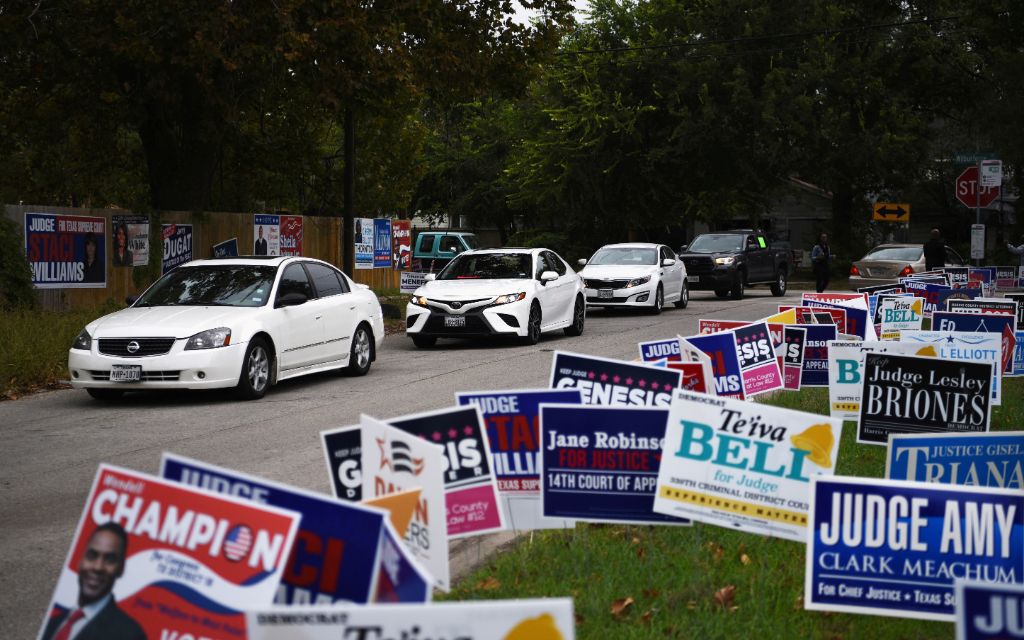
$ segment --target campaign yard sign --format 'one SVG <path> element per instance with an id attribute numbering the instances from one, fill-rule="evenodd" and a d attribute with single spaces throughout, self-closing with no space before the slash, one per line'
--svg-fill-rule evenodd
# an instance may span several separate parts
<path id="1" fill-rule="evenodd" d="M 932 330 L 947 332 L 951 331 L 991 333 L 1001 335 L 1003 373 L 1013 374 L 1013 355 L 1016 344 L 1015 334 L 1016 328 L 1016 317 L 1011 315 L 955 312 L 937 312 L 932 317 Z"/>
<path id="2" fill-rule="evenodd" d="M 1016 288 L 1018 276 L 1018 266 L 997 266 L 995 280 L 997 289 L 1003 290 Z"/>
<path id="3" fill-rule="evenodd" d="M 982 297 L 982 291 L 979 289 L 963 288 L 952 288 L 954 289 L 939 291 L 935 298 L 936 310 L 946 310 L 950 301 L 957 300 L 974 300 Z"/>
<path id="4" fill-rule="evenodd" d="M 644 342 L 638 343 L 641 361 L 648 363 L 652 363 L 661 360 L 666 360 L 672 362 L 681 361 L 682 357 L 678 338 Z"/>
<path id="5" fill-rule="evenodd" d="M 886 462 L 886 477 L 890 479 L 937 483 L 1024 490 L 1024 431 L 1011 432 L 960 434 L 892 435 L 889 440 Z"/>
<path id="6" fill-rule="evenodd" d="M 213 257 L 218 258 L 239 256 L 237 238 L 231 238 L 231 239 L 215 244 L 212 249 Z"/>
<path id="7" fill-rule="evenodd" d="M 666 362 L 666 368 L 681 372 L 680 384 L 678 388 L 689 391 L 716 395 L 714 378 L 709 358 L 701 352 L 702 359 L 695 361 Z"/>
<path id="8" fill-rule="evenodd" d="M 806 336 L 806 328 L 786 325 L 783 331 L 784 339 L 783 344 L 777 346 L 776 351 L 781 355 L 784 388 L 788 390 L 799 390 L 803 365 Z"/>
<path id="9" fill-rule="evenodd" d="M 848 477 L 818 477 L 811 480 L 812 501 L 806 560 L 804 606 L 808 609 L 952 621 L 955 601 L 953 590 L 955 578 L 965 576 L 999 584 L 1024 582 L 1024 493 L 1010 490 Z"/>
<path id="10" fill-rule="evenodd" d="M 358 502 L 362 501 L 361 446 L 362 436 L 359 424 L 326 431 L 320 433 L 329 475 L 334 496 L 344 500 Z"/>
<path id="11" fill-rule="evenodd" d="M 101 217 L 36 213 L 26 213 L 24 219 L 25 250 L 32 272 L 32 282 L 36 288 L 106 288 L 106 220 Z"/>
<path id="12" fill-rule="evenodd" d="M 698 334 L 702 335 L 722 332 L 744 326 L 750 323 L 750 321 L 729 320 L 715 319 L 698 319 Z"/>
<path id="13" fill-rule="evenodd" d="M 371 499 L 417 488 L 421 489 L 419 501 L 404 537 L 405 545 L 434 578 L 436 586 L 446 591 L 450 589 L 449 550 L 443 475 L 444 452 L 441 446 L 425 438 L 421 438 L 363 414 L 360 420 L 361 445 L 360 450 L 360 475 L 363 482 L 361 492 L 364 499 Z"/>
<path id="14" fill-rule="evenodd" d="M 810 298 L 803 301 L 804 306 L 823 309 L 840 309 L 846 312 L 845 329 L 841 328 L 841 333 L 852 335 L 865 340 L 875 340 L 876 336 L 872 319 L 868 314 L 867 302 L 865 298 L 852 299 L 841 302 L 829 302 Z M 813 294 L 803 294 L 807 296 Z"/>
<path id="15" fill-rule="evenodd" d="M 778 389 L 783 388 L 783 380 L 771 335 L 767 323 L 759 322 L 734 329 L 732 333 L 735 341 L 735 348 L 739 361 L 744 390 L 744 394 L 747 398 Z"/>
<path id="16" fill-rule="evenodd" d="M 411 294 L 426 283 L 426 273 L 403 271 L 400 274 L 400 292 Z"/>
<path id="17" fill-rule="evenodd" d="M 518 530 L 562 528 L 573 525 L 561 518 L 544 518 L 541 513 L 540 494 L 540 459 L 541 451 L 539 406 L 543 403 L 560 404 L 581 404 L 582 398 L 579 389 L 543 390 L 482 391 L 456 393 L 457 403 L 462 406 L 474 405 L 479 408 L 486 427 L 498 489 L 509 529 Z"/>
<path id="18" fill-rule="evenodd" d="M 969 267 L 944 267 L 943 271 L 949 279 L 950 284 L 954 287 L 966 287 L 969 280 Z"/>
<path id="19" fill-rule="evenodd" d="M 678 518 L 652 512 L 659 468 L 662 455 L 668 410 L 659 408 L 611 407 L 568 405 L 541 405 L 542 463 L 542 508 L 545 516 L 567 518 L 584 521 L 644 524 L 689 523 Z"/>
<path id="20" fill-rule="evenodd" d="M 374 268 L 392 268 L 392 221 L 389 219 L 379 219 L 374 219 L 373 234 L 374 232 L 373 264 Z"/>
<path id="21" fill-rule="evenodd" d="M 556 351 L 553 357 L 549 387 L 553 389 L 579 389 L 584 404 L 613 406 L 668 407 L 671 402 L 671 391 L 679 386 L 681 375 L 679 371 L 611 359 L 560 351 Z"/>
<path id="22" fill-rule="evenodd" d="M 833 325 L 800 325 L 806 330 L 806 339 L 804 345 L 804 360 L 801 375 L 801 387 L 829 387 L 829 344 L 837 339 L 837 327 Z"/>
<path id="23" fill-rule="evenodd" d="M 895 298 L 889 298 L 882 301 L 881 306 L 881 340 L 900 340 L 901 331 L 921 330 L 923 319 L 923 302 L 921 298 L 912 297 L 907 299 Z"/>
<path id="24" fill-rule="evenodd" d="M 481 534 L 505 529 L 504 515 L 500 505 L 488 440 L 479 409 L 475 406 L 449 408 L 387 419 L 388 424 L 442 446 L 444 455 L 443 462 L 447 531 L 449 539 Z"/>
<path id="25" fill-rule="evenodd" d="M 287 256 L 301 256 L 303 245 L 303 216 L 267 214 L 254 214 L 254 255 Z"/>
<path id="26" fill-rule="evenodd" d="M 886 353 L 866 353 L 864 357 L 863 382 L 857 439 L 859 443 L 885 445 L 890 434 L 900 433 L 957 432 L 983 432 L 989 430 L 992 366 L 983 362 L 948 362 L 926 357 L 893 355 Z"/>
<path id="27" fill-rule="evenodd" d="M 255 608 L 247 613 L 246 622 L 249 640 L 411 640 L 575 640 L 573 601 L 563 598 L 493 600 L 474 602 L 443 602 L 424 605 L 351 606 L 323 608 Z"/>
<path id="28" fill-rule="evenodd" d="M 911 352 L 904 351 L 904 355 L 916 355 L 936 357 L 943 360 L 960 360 L 986 362 L 993 364 L 992 386 L 992 405 L 1001 405 L 1002 371 L 1002 339 L 1000 335 L 988 333 L 925 331 L 908 331 L 901 334 L 901 344 L 906 345 L 914 345 L 918 348 Z"/>
<path id="29" fill-rule="evenodd" d="M 162 459 L 161 474 L 163 478 L 195 487 L 293 511 L 301 515 L 295 545 L 274 600 L 275 604 L 334 604 L 350 602 L 365 604 L 373 598 L 381 559 L 380 552 L 386 514 L 381 510 L 333 499 L 323 495 L 171 454 L 165 453 Z M 429 584 L 431 580 L 418 575 L 408 576 L 419 585 Z"/>
<path id="30" fill-rule="evenodd" d="M 829 411 L 831 417 L 851 421 L 859 420 L 860 402 L 862 387 L 863 351 L 861 342 L 843 341 L 830 341 L 828 345 Z"/>
<path id="31" fill-rule="evenodd" d="M 715 395 L 740 399 L 745 399 L 745 389 L 743 381 L 743 376 L 737 351 L 735 335 L 730 331 L 724 331 L 718 333 L 686 337 L 682 339 L 686 345 L 703 353 L 709 357 L 714 378 Z M 669 406 L 669 402 L 660 406 Z"/>
<path id="32" fill-rule="evenodd" d="M 163 251 L 161 265 L 162 275 L 181 265 L 193 260 L 193 224 L 162 224 L 162 243 Z"/>
<path id="33" fill-rule="evenodd" d="M 908 292 L 924 300 L 924 305 L 923 310 L 925 315 L 930 317 L 935 311 L 943 309 L 938 304 L 940 294 L 952 291 L 952 287 L 944 283 L 936 282 L 929 282 L 924 279 L 902 279 L 903 285 Z"/>
<path id="34" fill-rule="evenodd" d="M 392 230 L 392 265 L 395 270 L 407 270 L 411 268 L 411 220 L 391 220 Z"/>
<path id="35" fill-rule="evenodd" d="M 150 226 L 148 215 L 113 215 L 111 219 L 111 264 L 116 267 L 122 267 L 145 266 L 149 264 Z"/>
<path id="36" fill-rule="evenodd" d="M 353 222 L 354 226 L 354 244 L 355 262 L 354 267 L 357 269 L 372 269 L 374 264 L 374 219 L 370 218 L 355 218 Z"/>
<path id="37" fill-rule="evenodd" d="M 670 410 L 654 508 L 659 513 L 692 519 L 728 528 L 805 542 L 809 503 L 809 478 L 823 474 L 831 475 L 835 467 L 842 428 L 842 421 L 813 414 L 735 400 L 677 391 Z"/>
<path id="38" fill-rule="evenodd" d="M 1021 329 L 1024 329 L 1024 293 L 1007 293 L 1003 294 L 1004 299 L 1005 299 L 1014 301 L 1017 306 L 1016 313 L 1016 326 Z"/>
<path id="39" fill-rule="evenodd" d="M 108 637 L 116 630 L 123 637 L 245 637 L 245 609 L 272 604 L 291 552 L 299 522 L 299 515 L 279 508 L 205 491 L 153 476 L 104 464 L 98 469 L 39 635 L 51 639 L 82 604 L 100 603 L 109 592 L 113 597 L 88 624 L 95 637 Z M 96 572 L 92 557 L 115 557 L 116 575 L 108 575 L 110 583 L 81 575 L 82 571 Z"/>
<path id="40" fill-rule="evenodd" d="M 956 640 L 1017 640 L 1024 639 L 1024 584 L 991 583 L 975 580 L 957 579 L 954 584 L 955 600 L 955 618 Z"/>
<path id="41" fill-rule="evenodd" d="M 949 300 L 945 310 L 952 312 L 987 314 L 993 314 L 1000 315 L 1005 314 L 1017 316 L 1017 306 L 1015 301 L 1007 300 L 1004 298 L 979 298 L 971 300 Z"/>
<path id="42" fill-rule="evenodd" d="M 372 601 L 376 603 L 426 603 L 431 601 L 434 578 L 413 556 L 388 518 L 383 524 L 380 546 L 380 556 Z"/>

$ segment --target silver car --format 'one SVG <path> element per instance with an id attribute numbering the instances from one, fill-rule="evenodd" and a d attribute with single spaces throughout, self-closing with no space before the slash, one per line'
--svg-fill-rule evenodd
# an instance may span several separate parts
<path id="1" fill-rule="evenodd" d="M 872 249 L 860 260 L 852 263 L 849 275 L 849 285 L 851 289 L 872 286 L 897 283 L 899 278 L 926 271 L 922 244 L 883 244 Z M 967 264 L 957 252 L 946 245 L 946 255 L 945 266 L 967 266 Z"/>

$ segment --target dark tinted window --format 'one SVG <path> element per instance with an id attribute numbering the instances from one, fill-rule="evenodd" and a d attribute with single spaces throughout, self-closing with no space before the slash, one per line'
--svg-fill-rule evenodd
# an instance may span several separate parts
<path id="1" fill-rule="evenodd" d="M 476 279 L 517 279 L 530 277 L 531 255 L 523 253 L 508 254 L 494 253 L 482 253 L 478 254 L 463 254 L 457 257 L 437 276 L 437 280 Z"/>
<path id="2" fill-rule="evenodd" d="M 318 297 L 325 297 L 339 294 L 344 292 L 344 290 L 338 274 L 335 270 L 325 265 L 317 263 L 306 263 L 306 267 L 313 281 Z"/>
<path id="3" fill-rule="evenodd" d="M 311 299 L 314 297 L 313 291 L 306 273 L 301 264 L 293 264 L 288 266 L 282 276 L 277 295 L 279 300 L 282 296 L 292 293 L 300 293 Z"/>
<path id="4" fill-rule="evenodd" d="M 164 276 L 145 292 L 136 303 L 134 307 L 149 306 L 187 305 L 194 306 L 235 306 L 256 307 L 265 304 L 270 292 L 277 268 L 269 266 L 231 265 L 180 267 Z"/>
<path id="5" fill-rule="evenodd" d="M 553 270 L 561 276 L 566 274 L 566 267 L 563 261 L 555 254 L 551 252 L 545 252 L 545 257 L 550 269 Z"/>
<path id="6" fill-rule="evenodd" d="M 436 236 L 430 234 L 426 234 L 420 237 L 420 250 L 423 252 L 431 252 L 433 249 L 435 238 Z"/>
<path id="7" fill-rule="evenodd" d="M 442 236 L 439 251 L 459 253 L 463 250 L 461 242 L 457 236 Z"/>
<path id="8" fill-rule="evenodd" d="M 539 253 L 537 256 L 537 260 L 535 274 L 535 278 L 539 279 L 543 272 L 551 269 L 547 263 L 543 253 Z"/>

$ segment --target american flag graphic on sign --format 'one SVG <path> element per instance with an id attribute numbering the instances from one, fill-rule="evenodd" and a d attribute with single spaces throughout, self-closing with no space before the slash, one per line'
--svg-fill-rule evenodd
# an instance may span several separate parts
<path id="1" fill-rule="evenodd" d="M 224 548 L 224 555 L 229 561 L 236 562 L 243 559 L 247 556 L 252 544 L 252 536 L 251 529 L 247 526 L 242 524 L 236 526 L 229 531 L 225 539 Z"/>

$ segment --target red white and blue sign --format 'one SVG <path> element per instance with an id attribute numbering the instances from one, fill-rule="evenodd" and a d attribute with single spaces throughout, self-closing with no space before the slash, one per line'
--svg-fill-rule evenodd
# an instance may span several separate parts
<path id="1" fill-rule="evenodd" d="M 1014 370 L 1014 352 L 1016 344 L 1015 332 L 1016 324 L 1016 315 L 1008 315 L 937 311 L 933 314 L 932 323 L 932 331 L 947 331 L 995 333 L 1003 336 L 1003 372 L 1012 375 Z"/>
<path id="2" fill-rule="evenodd" d="M 847 477 L 816 477 L 811 480 L 812 501 L 806 563 L 804 603 L 808 609 L 951 621 L 954 617 L 954 580 L 965 575 L 995 584 L 1024 583 L 1024 491 Z"/>
<path id="3" fill-rule="evenodd" d="M 640 357 L 643 362 L 656 362 L 662 360 L 673 362 L 682 360 L 680 347 L 678 338 L 653 341 L 639 343 Z"/>
<path id="4" fill-rule="evenodd" d="M 688 520 L 654 513 L 653 508 L 668 416 L 668 409 L 583 406 L 545 405 L 541 407 L 543 512 L 545 516 L 567 518 L 584 521 L 647 524 L 689 524 Z"/>
<path id="5" fill-rule="evenodd" d="M 86 558 L 105 553 L 118 556 L 121 571 L 112 578 L 112 599 L 88 625 L 93 637 L 111 637 L 115 627 L 122 637 L 245 637 L 244 610 L 272 604 L 289 560 L 299 523 L 299 513 L 195 488 L 153 476 L 102 464 L 96 475 L 50 605 L 40 637 L 53 637 L 83 601 L 102 603 L 105 595 L 80 573 L 94 567 Z"/>
<path id="6" fill-rule="evenodd" d="M 181 265 L 193 260 L 193 224 L 162 224 L 162 275 Z"/>
<path id="7" fill-rule="evenodd" d="M 26 213 L 24 222 L 25 250 L 32 272 L 32 282 L 36 288 L 104 288 L 106 283 L 106 220 L 101 217 L 78 216 L 35 213 Z"/>
<path id="8" fill-rule="evenodd" d="M 829 387 L 828 357 L 828 342 L 837 339 L 837 329 L 835 325 L 799 325 L 807 331 L 804 346 L 804 358 L 800 385 L 804 387 Z"/>
<path id="9" fill-rule="evenodd" d="M 373 268 L 392 268 L 392 224 L 390 219 L 373 219 L 373 231 L 374 235 L 373 248 Z"/>
<path id="10" fill-rule="evenodd" d="M 646 365 L 634 364 L 624 361 L 558 351 L 553 356 L 550 383 L 551 389 L 579 389 L 583 404 L 611 406 L 667 407 L 671 404 L 672 390 L 680 385 L 681 375 L 678 371 Z"/>
<path id="11" fill-rule="evenodd" d="M 730 331 L 710 334 L 691 336 L 684 338 L 689 345 L 709 356 L 715 383 L 715 394 L 722 397 L 745 399 L 744 387 L 742 373 L 736 347 L 735 335 Z"/>
<path id="12" fill-rule="evenodd" d="M 750 397 L 781 388 L 783 387 L 783 381 L 772 337 L 766 323 L 759 322 L 734 329 L 735 346 L 741 369 L 745 396 Z"/>

